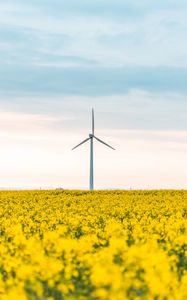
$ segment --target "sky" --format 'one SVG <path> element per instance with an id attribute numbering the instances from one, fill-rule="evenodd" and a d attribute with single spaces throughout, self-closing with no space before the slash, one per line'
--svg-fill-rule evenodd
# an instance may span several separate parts
<path id="1" fill-rule="evenodd" d="M 32 0 L 28 1 L 18 0 L 0 0 L 0 174 L 0 188 L 46 188 L 87 189 L 89 185 L 89 143 L 73 151 L 73 147 L 87 137 L 91 129 L 91 108 L 95 109 L 96 136 L 115 147 L 115 152 L 98 143 L 94 144 L 95 189 L 158 189 L 162 188 L 187 189 L 187 41 L 186 37 L 187 27 L 187 2 L 183 0 L 151 0 L 78 0 Z"/>

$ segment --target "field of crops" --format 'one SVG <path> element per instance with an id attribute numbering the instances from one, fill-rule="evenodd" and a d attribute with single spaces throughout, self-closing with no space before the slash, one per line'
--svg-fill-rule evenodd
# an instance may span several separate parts
<path id="1" fill-rule="evenodd" d="M 152 299 L 187 299 L 187 191 L 113 191 L 109 192 L 51 191 L 24 191 L 20 192 L 0 192 L 0 300 L 6 300 L 43 300 L 47 299 L 72 300 L 97 300 Z"/>

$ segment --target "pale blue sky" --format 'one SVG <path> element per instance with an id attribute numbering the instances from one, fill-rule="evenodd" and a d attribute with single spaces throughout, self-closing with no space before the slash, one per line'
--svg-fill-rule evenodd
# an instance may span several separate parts
<path id="1" fill-rule="evenodd" d="M 155 187 L 174 186 L 175 179 L 155 182 L 162 175 L 175 170 L 178 165 L 179 181 L 175 187 L 180 187 L 180 183 L 186 175 L 187 159 L 186 155 L 187 131 L 187 38 L 187 2 L 174 0 L 157 1 L 139 0 L 134 1 L 116 0 L 67 0 L 32 0 L 28 1 L 14 0 L 0 0 L 0 99 L 2 124 L 0 136 L 3 143 L 7 140 L 7 148 L 16 143 L 16 137 L 22 137 L 21 143 L 25 145 L 25 137 L 26 133 L 21 126 L 32 128 L 30 135 L 32 139 L 36 138 L 40 127 L 48 135 L 49 143 L 54 133 L 58 136 L 57 141 L 62 135 L 72 137 L 72 145 L 88 132 L 90 121 L 90 113 L 91 107 L 95 107 L 98 126 L 109 139 L 113 139 L 122 151 L 128 151 L 126 139 L 153 144 L 160 149 L 160 160 L 164 159 L 162 149 L 170 145 L 169 152 L 165 153 L 167 158 L 170 152 L 172 162 L 159 171 L 156 178 L 150 176 L 149 169 L 137 164 L 138 171 L 145 180 L 139 183 L 130 167 L 130 162 L 128 172 L 132 172 L 132 180 L 123 184 L 123 173 L 128 163 L 134 157 L 129 157 L 124 164 L 117 162 L 111 172 L 119 171 L 119 178 L 112 179 L 112 184 L 116 187 Z M 51 166 L 34 180 L 34 174 L 40 174 L 38 164 L 32 169 L 33 178 L 23 184 L 37 187 L 38 181 L 43 186 L 60 184 L 62 179 L 51 182 L 50 172 Z M 63 179 L 67 187 L 85 187 L 86 169 L 82 176 L 82 181 L 76 185 L 77 178 L 72 179 L 72 186 L 68 182 L 65 171 L 61 172 L 54 168 L 53 173 L 53 179 L 56 171 Z M 15 184 L 10 174 L 18 174 L 10 167 L 6 180 L 2 185 Z M 71 137 L 68 144 L 61 143 L 61 153 L 65 158 L 67 153 L 62 150 L 71 148 Z M 28 164 L 26 173 L 22 172 L 16 186 L 21 186 L 23 178 L 30 170 Z M 156 153 L 150 152 L 150 161 L 156 161 Z M 97 187 L 106 187 L 110 185 L 104 181 Z M 70 178 L 76 173 L 71 164 Z M 54 154 L 47 153 L 46 162 Z M 32 122 L 39 122 L 39 128 L 34 126 Z M 80 150 L 78 159 L 84 154 Z M 142 154 L 147 158 L 146 153 L 142 149 Z M 73 157 L 68 154 L 67 161 Z M 100 149 L 101 153 L 105 153 L 105 149 Z M 171 164 L 176 159 L 176 166 Z M 151 182 L 145 184 L 149 177 Z M 132 153 L 131 148 L 129 144 L 129 153 Z M 134 153 L 138 162 L 138 154 Z M 100 177 L 104 174 L 100 169 Z M 46 173 L 47 179 L 42 181 Z M 104 162 L 103 169 L 108 164 Z M 178 157 L 181 162 L 177 165 Z M 20 122 L 20 126 L 15 125 Z"/>

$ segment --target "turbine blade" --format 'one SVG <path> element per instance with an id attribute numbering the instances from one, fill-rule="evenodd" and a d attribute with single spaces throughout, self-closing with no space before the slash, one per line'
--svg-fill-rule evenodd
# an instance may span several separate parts
<path id="1" fill-rule="evenodd" d="M 73 148 L 71 149 L 73 150 L 83 144 L 89 140 L 90 140 L 90 137 L 86 139 L 79 144 L 77 145 Z"/>
<path id="2" fill-rule="evenodd" d="M 105 145 L 114 150 L 117 150 L 115 149 L 111 146 L 106 143 L 95 136 L 93 137 L 101 143 Z"/>
<path id="3" fill-rule="evenodd" d="M 92 133 L 94 136 L 94 128 L 95 130 L 94 126 L 95 128 L 94 119 L 94 109 L 92 107 Z"/>

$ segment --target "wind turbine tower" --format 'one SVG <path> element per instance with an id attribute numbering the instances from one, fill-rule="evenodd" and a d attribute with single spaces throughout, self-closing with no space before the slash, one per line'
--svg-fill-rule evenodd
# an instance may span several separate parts
<path id="1" fill-rule="evenodd" d="M 94 111 L 92 108 L 92 132 L 88 135 L 90 136 L 72 149 L 73 150 L 75 149 L 86 142 L 90 140 L 90 190 L 94 190 L 94 163 L 93 154 L 94 156 L 93 149 L 93 143 L 94 139 L 95 139 L 106 146 L 114 150 L 116 150 L 115 149 L 103 141 L 96 137 L 94 131 L 95 131 L 94 116 Z"/>

